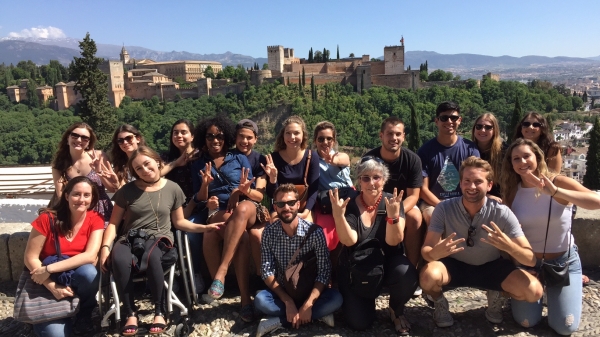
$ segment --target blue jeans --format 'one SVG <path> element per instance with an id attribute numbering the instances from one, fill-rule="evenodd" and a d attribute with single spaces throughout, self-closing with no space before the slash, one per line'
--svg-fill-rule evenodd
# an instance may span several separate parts
<path id="1" fill-rule="evenodd" d="M 563 265 L 569 262 L 569 271 L 570 285 L 565 287 L 546 287 L 545 291 L 547 296 L 548 320 L 549 326 L 560 335 L 569 335 L 578 330 L 581 317 L 582 307 L 582 269 L 577 246 L 573 245 L 570 250 L 571 254 L 569 259 L 568 256 L 569 252 L 554 260 L 548 260 L 549 263 Z M 511 302 L 512 311 L 515 321 L 525 327 L 533 327 L 542 319 L 542 299 L 534 303 L 530 303 L 513 299 Z"/>
<path id="2" fill-rule="evenodd" d="M 71 282 L 71 287 L 80 300 L 79 309 L 77 317 L 90 317 L 93 310 L 97 303 L 95 298 L 99 285 L 99 279 L 100 275 L 94 265 L 90 264 L 86 264 L 75 269 Z M 40 337 L 66 337 L 70 335 L 72 322 L 72 318 L 65 318 L 57 320 L 33 325 L 33 329 L 36 335 Z"/>
<path id="3" fill-rule="evenodd" d="M 287 322 L 286 313 L 286 307 L 283 301 L 281 301 L 277 295 L 269 289 L 263 290 L 256 295 L 254 302 L 255 308 L 266 315 L 271 316 L 280 317 L 283 325 L 289 327 L 291 322 Z M 343 300 L 341 294 L 336 289 L 326 288 L 315 302 L 312 308 L 312 320 L 316 320 L 332 313 L 341 307 Z"/>

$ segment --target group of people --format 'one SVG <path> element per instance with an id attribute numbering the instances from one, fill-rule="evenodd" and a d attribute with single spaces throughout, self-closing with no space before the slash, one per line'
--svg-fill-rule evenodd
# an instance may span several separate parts
<path id="1" fill-rule="evenodd" d="M 163 269 L 178 258 L 173 246 L 173 228 L 188 232 L 197 273 L 204 263 L 212 281 L 203 297 L 207 302 L 223 296 L 228 268 L 233 264 L 241 297 L 240 319 L 250 323 L 258 312 L 267 316 L 259 322 L 257 337 L 281 327 L 296 327 L 317 320 L 334 327 L 333 313 L 341 307 L 347 326 L 360 331 L 369 328 L 376 319 L 375 299 L 385 287 L 390 295 L 388 313 L 398 335 L 408 335 L 411 328 L 403 309 L 412 296 L 422 291 L 434 307 L 433 318 L 438 327 L 452 326 L 453 320 L 443 290 L 449 287 L 474 287 L 487 290 L 488 306 L 484 314 L 490 322 L 501 323 L 503 298 L 511 297 L 513 318 L 524 327 L 536 326 L 542 315 L 542 295 L 546 291 L 550 326 L 559 334 L 570 334 L 578 329 L 582 305 L 581 265 L 570 229 L 573 205 L 589 209 L 600 209 L 600 196 L 560 173 L 562 162 L 559 145 L 551 139 L 551 129 L 542 115 L 532 112 L 523 117 L 511 145 L 502 143 L 497 119 L 489 112 L 478 117 L 472 128 L 472 142 L 458 135 L 462 112 L 455 102 L 442 102 L 435 111 L 438 134 L 415 153 L 402 146 L 406 136 L 404 123 L 397 116 L 384 119 L 379 135 L 381 146 L 367 152 L 356 164 L 352 178 L 350 156 L 338 150 L 336 126 L 326 120 L 316 125 L 311 139 L 303 119 L 293 115 L 284 122 L 275 140 L 273 153 L 263 156 L 253 149 L 260 134 L 256 123 L 247 119 L 235 123 L 223 115 L 201 120 L 196 126 L 184 118 L 172 125 L 169 151 L 161 157 L 146 145 L 143 135 L 132 125 L 121 125 L 114 133 L 110 155 L 94 148 L 96 138 L 90 125 L 75 122 L 63 135 L 52 165 L 56 197 L 34 222 L 24 258 L 35 282 L 45 285 L 57 299 L 76 295 L 82 299 L 77 317 L 33 325 L 39 336 L 68 336 L 72 329 L 77 334 L 89 333 L 99 276 L 95 264 L 113 274 L 126 319 L 121 334 L 131 336 L 138 332 L 137 309 L 134 302 L 132 277 L 144 271 L 155 312 L 149 332 L 156 335 L 165 331 Z M 310 256 L 317 271 L 312 289 L 301 298 L 289 288 L 288 268 L 302 260 L 307 266 Z M 545 286 L 536 277 L 542 262 L 568 265 L 569 285 Z M 266 286 L 252 298 L 248 279 L 251 264 Z M 45 261 L 54 253 L 54 240 L 59 240 L 65 260 L 50 264 Z M 54 238 L 49 225 L 52 218 L 58 224 L 59 238 Z M 68 283 L 55 276 L 72 271 Z M 111 202 L 106 191 L 115 193 Z"/>

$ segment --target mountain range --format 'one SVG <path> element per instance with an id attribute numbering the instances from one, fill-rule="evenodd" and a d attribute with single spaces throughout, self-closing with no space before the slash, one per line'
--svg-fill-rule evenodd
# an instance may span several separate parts
<path id="1" fill-rule="evenodd" d="M 412 69 L 418 69 L 419 65 L 427 60 L 429 69 L 469 69 L 480 68 L 492 70 L 514 68 L 536 67 L 549 65 L 592 64 L 600 62 L 600 56 L 587 58 L 531 56 L 518 57 L 506 56 L 492 56 L 473 54 L 442 54 L 431 51 L 406 51 L 405 56 L 405 64 L 407 68 L 410 64 Z M 79 41 L 73 38 L 51 39 L 27 38 L 1 38 L 0 43 L 0 62 L 17 64 L 21 60 L 31 60 L 37 64 L 47 64 L 50 60 L 54 59 L 66 65 L 72 61 L 73 57 L 79 56 Z M 240 63 L 247 68 L 257 63 L 261 65 L 267 62 L 267 58 L 261 57 L 257 58 L 228 51 L 221 54 L 200 54 L 183 51 L 157 51 L 137 46 L 124 46 L 132 58 L 139 59 L 147 58 L 157 61 L 190 60 L 220 61 L 224 66 L 229 65 L 236 66 Z M 97 56 L 112 59 L 118 59 L 122 46 L 117 45 L 97 43 Z"/>

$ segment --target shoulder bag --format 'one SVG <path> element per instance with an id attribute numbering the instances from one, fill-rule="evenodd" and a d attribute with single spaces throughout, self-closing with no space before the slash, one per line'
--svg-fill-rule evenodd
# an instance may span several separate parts
<path id="1" fill-rule="evenodd" d="M 332 214 L 332 207 L 331 200 L 329 196 L 329 190 L 322 190 L 324 191 L 319 191 L 318 196 L 319 207 L 322 214 Z M 338 189 L 338 197 L 343 200 L 356 196 L 359 193 L 352 187 L 343 187 Z"/>
<path id="2" fill-rule="evenodd" d="M 314 249 L 302 256 L 298 262 L 294 262 L 309 237 L 319 226 L 313 223 L 306 233 L 303 240 L 294 253 L 286 268 L 285 273 L 284 287 L 287 293 L 295 302 L 300 303 L 304 302 L 310 294 L 314 286 L 318 271 L 316 253 L 315 255 Z"/>
<path id="3" fill-rule="evenodd" d="M 303 179 L 304 183 L 303 185 L 298 184 L 294 184 L 298 192 L 299 197 L 298 201 L 300 202 L 299 212 L 303 212 L 305 210 L 308 197 L 308 190 L 307 175 L 309 170 L 311 159 L 312 150 L 307 149 L 308 153 Z"/>
<path id="4" fill-rule="evenodd" d="M 547 287 L 562 287 L 570 285 L 569 270 L 569 261 L 563 265 L 547 263 L 545 259 L 545 254 L 547 239 L 552 206 L 552 202 L 553 198 L 551 196 L 549 207 L 548 217 L 543 256 L 539 266 L 538 275 L 540 281 Z M 570 259 L 570 246 L 571 228 L 569 231 L 569 241 L 568 245 L 569 253 L 568 255 Z"/>
<path id="5" fill-rule="evenodd" d="M 74 316 L 79 310 L 79 298 L 75 297 L 66 297 L 58 301 L 54 296 L 44 285 L 35 283 L 31 278 L 30 271 L 25 267 L 20 277 L 15 297 L 13 316 L 15 320 L 26 323 L 33 324 L 37 324 Z M 55 247 L 58 257 L 62 257 L 61 253 L 58 233 L 54 221 L 54 216 L 49 215 L 50 227 L 55 239 Z"/>

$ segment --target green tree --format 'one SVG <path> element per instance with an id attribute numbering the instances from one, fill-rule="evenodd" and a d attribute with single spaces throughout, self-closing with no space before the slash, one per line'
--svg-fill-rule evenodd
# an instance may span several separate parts
<path id="1" fill-rule="evenodd" d="M 419 134 L 419 127 L 420 123 L 419 116 L 417 113 L 413 102 L 409 102 L 410 112 L 410 127 L 408 135 L 408 148 L 416 153 L 421 146 L 421 140 Z"/>
<path id="2" fill-rule="evenodd" d="M 302 86 L 304 87 L 306 85 L 305 76 L 305 69 L 303 66 L 302 71 Z"/>
<path id="3" fill-rule="evenodd" d="M 318 50 L 314 53 L 313 58 L 313 62 L 315 63 L 319 63 L 323 62 L 323 53 L 319 50 Z"/>
<path id="4" fill-rule="evenodd" d="M 583 179 L 583 185 L 589 189 L 594 190 L 600 190 L 600 123 L 600 119 L 596 116 L 593 127 L 589 134 L 590 136 L 590 143 L 586 159 L 586 173 Z"/>
<path id="5" fill-rule="evenodd" d="M 308 63 L 313 63 L 314 61 L 313 52 L 313 48 L 311 47 L 309 51 L 308 59 Z"/>
<path id="6" fill-rule="evenodd" d="M 314 75 L 312 75 L 311 78 L 311 90 L 312 100 L 315 101 L 316 101 L 316 89 L 314 81 Z"/>
<path id="7" fill-rule="evenodd" d="M 339 46 L 338 44 L 337 46 L 337 60 L 339 60 L 340 59 Z"/>
<path id="8" fill-rule="evenodd" d="M 443 70 L 439 69 L 437 69 L 429 74 L 428 76 L 428 80 L 431 81 L 451 81 L 453 77 L 453 75 L 451 72 L 447 72 Z"/>
<path id="9" fill-rule="evenodd" d="M 513 139 L 514 133 L 519 123 L 523 116 L 522 115 L 522 110 L 520 102 L 519 95 L 515 96 L 515 102 L 510 124 L 508 129 L 506 133 L 507 142 L 510 143 L 516 139 Z"/>
<path id="10" fill-rule="evenodd" d="M 354 58 L 355 56 L 355 54 L 354 53 L 350 53 L 349 56 L 350 58 Z"/>
<path id="11" fill-rule="evenodd" d="M 264 63 L 262 67 L 262 70 L 268 70 L 269 69 L 268 64 L 269 63 Z"/>
<path id="12" fill-rule="evenodd" d="M 203 74 L 204 74 L 205 77 L 208 78 L 214 79 L 215 78 L 215 74 L 213 69 L 212 66 L 208 65 L 205 69 Z"/>
<path id="13" fill-rule="evenodd" d="M 40 103 L 39 99 L 37 95 L 37 91 L 36 90 L 37 86 L 36 82 L 32 79 L 30 79 L 27 83 L 27 95 L 28 104 L 30 108 L 38 108 L 40 107 Z"/>
<path id="14" fill-rule="evenodd" d="M 428 81 L 428 74 L 426 70 L 424 69 L 422 70 L 421 70 L 419 75 L 420 79 L 420 80 L 424 81 Z"/>
<path id="15" fill-rule="evenodd" d="M 588 97 L 587 93 L 585 90 L 582 97 L 582 101 L 585 103 L 587 103 Z"/>
<path id="16" fill-rule="evenodd" d="M 85 37 L 79 44 L 81 51 L 81 57 L 75 57 L 73 71 L 76 81 L 74 88 L 75 92 L 81 94 L 82 100 L 77 105 L 77 110 L 83 121 L 89 124 L 95 130 L 101 146 L 107 146 L 111 140 L 112 133 L 117 125 L 117 116 L 110 104 L 108 100 L 108 82 L 107 75 L 99 69 L 102 59 L 95 56 L 97 51 L 96 44 L 88 32 Z"/>

